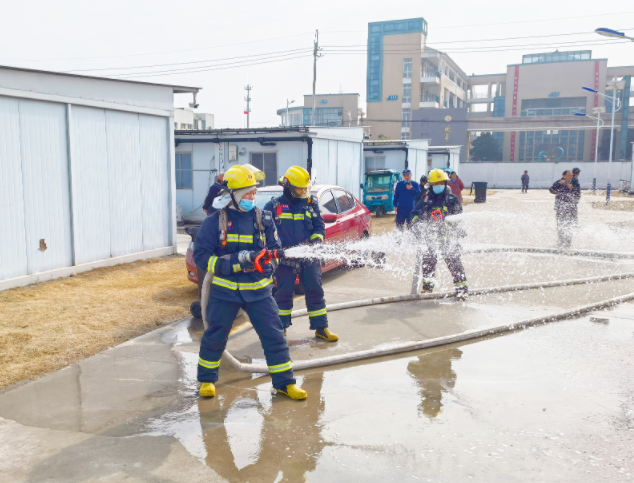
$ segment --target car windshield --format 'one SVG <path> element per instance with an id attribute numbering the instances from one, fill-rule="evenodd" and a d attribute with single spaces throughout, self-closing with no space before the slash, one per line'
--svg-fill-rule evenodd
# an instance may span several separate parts
<path id="1" fill-rule="evenodd" d="M 385 192 L 390 190 L 390 185 L 391 175 L 387 174 L 378 174 L 376 175 L 368 175 L 366 182 L 366 191 L 371 193 L 372 192 Z"/>
<path id="2" fill-rule="evenodd" d="M 257 191 L 255 203 L 258 208 L 263 209 L 266 204 L 270 201 L 272 197 L 278 197 L 282 195 L 282 189 L 278 190 Z M 316 196 L 317 192 L 315 191 L 311 191 L 311 196 Z"/>

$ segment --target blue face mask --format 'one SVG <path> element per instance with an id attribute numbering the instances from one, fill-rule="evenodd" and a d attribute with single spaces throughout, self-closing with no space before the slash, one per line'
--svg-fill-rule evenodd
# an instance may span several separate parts
<path id="1" fill-rule="evenodd" d="M 445 185 L 434 185 L 433 187 L 432 185 L 432 189 L 435 194 L 442 194 L 445 190 Z"/>
<path id="2" fill-rule="evenodd" d="M 255 204 L 254 200 L 249 200 L 241 199 L 239 203 L 240 207 L 246 211 L 249 211 L 253 209 Z"/>

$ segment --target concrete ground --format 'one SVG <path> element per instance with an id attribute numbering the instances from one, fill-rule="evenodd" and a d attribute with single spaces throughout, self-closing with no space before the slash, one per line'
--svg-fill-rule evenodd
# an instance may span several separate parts
<path id="1" fill-rule="evenodd" d="M 197 394 L 196 369 L 201 321 L 187 318 L 97 355 L 65 369 L 0 394 L 0 482 L 257 482 L 430 481 L 561 482 L 632 481 L 634 457 L 634 302 L 577 318 L 471 342 L 297 373 L 298 380 L 310 395 L 306 401 L 293 401 L 271 393 L 269 377 L 239 373 L 223 362 L 216 399 L 200 399 Z M 630 280 L 473 297 L 464 303 L 453 300 L 409 302 L 330 312 L 330 326 L 342 339 L 333 345 L 313 338 L 306 317 L 295 318 L 287 336 L 294 361 L 373 348 L 392 342 L 422 340 L 551 313 L 632 292 L 634 283 Z M 556 239 L 552 196 L 544 191 L 508 191 L 500 191 L 485 204 L 468 206 L 462 221 L 469 234 L 464 246 L 500 245 L 552 247 Z M 634 272 L 634 262 L 575 257 L 501 253 L 464 255 L 463 259 L 471 288 Z M 386 249 L 391 269 L 334 270 L 323 276 L 328 304 L 410 292 L 412 264 L 394 247 Z M 574 248 L 632 251 L 633 228 L 629 213 L 592 210 L 590 196 L 583 196 Z M 262 362 L 263 354 L 253 330 L 242 330 L 231 337 L 227 348 L 242 361 Z M 441 290 L 452 287 L 449 275 L 442 261 L 438 268 Z M 603 322 L 590 321 L 591 316 L 609 319 Z M 247 321 L 239 317 L 236 327 Z"/>

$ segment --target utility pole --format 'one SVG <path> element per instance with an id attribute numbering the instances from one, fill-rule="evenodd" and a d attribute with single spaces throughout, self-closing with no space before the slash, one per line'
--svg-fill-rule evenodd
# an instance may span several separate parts
<path id="1" fill-rule="evenodd" d="M 247 128 L 251 127 L 250 126 L 250 100 L 251 102 L 250 93 L 251 89 L 252 91 L 252 87 L 249 83 L 244 89 L 247 91 L 247 96 L 245 97 L 246 103 L 247 101 L 245 114 L 247 115 Z"/>
<path id="2" fill-rule="evenodd" d="M 314 58 L 313 75 L 313 86 L 312 109 L 312 116 L 311 123 L 314 127 L 316 118 L 315 115 L 315 107 L 316 85 L 316 63 L 318 55 L 319 46 L 318 45 L 318 30 L 316 30 L 314 45 L 314 50 L 313 54 Z"/>

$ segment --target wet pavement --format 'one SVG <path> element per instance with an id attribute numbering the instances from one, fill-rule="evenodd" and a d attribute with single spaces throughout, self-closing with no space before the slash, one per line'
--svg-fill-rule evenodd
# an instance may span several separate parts
<path id="1" fill-rule="evenodd" d="M 223 362 L 217 398 L 201 399 L 197 396 L 196 367 L 202 324 L 197 318 L 176 322 L 59 371 L 0 394 L 0 482 L 247 482 L 434 481 L 567 482 L 632 481 L 634 474 L 634 303 L 626 303 L 608 310 L 505 335 L 372 360 L 299 372 L 297 377 L 310 396 L 302 402 L 271 394 L 269 377 L 240 373 Z M 313 339 L 306 317 L 295 318 L 287 336 L 294 361 L 362 350 L 400 341 L 421 340 L 524 319 L 634 292 L 634 280 L 630 279 L 596 284 L 477 296 L 464 303 L 453 300 L 409 302 L 330 312 L 330 325 L 342 338 L 335 345 Z M 599 261 L 590 258 L 520 254 L 474 254 L 463 257 L 471 287 L 484 287 L 634 272 L 634 263 L 627 261 Z M 336 270 L 323 276 L 328 304 L 409 292 L 411 281 L 406 262 L 403 270 Z M 242 330 L 231 337 L 228 348 L 243 361 L 258 362 L 264 357 L 253 330 Z M 545 205 L 553 200 L 534 191 L 520 202 L 518 192 L 499 192 L 497 210 L 512 212 L 520 204 Z M 517 226 L 518 234 L 496 233 L 497 244 L 527 245 L 523 224 Z M 621 223 L 620 214 L 596 219 L 582 207 L 580 219 L 595 223 L 594 232 L 600 234 L 604 223 Z M 441 288 L 450 289 L 451 281 L 442 262 L 439 266 Z M 575 248 L 616 249 L 616 241 L 606 248 L 583 239 Z M 249 328 L 245 318 L 238 318 L 234 326 Z M 469 205 L 473 213 L 493 206 Z M 482 243 L 478 231 L 469 242 Z M 607 318 L 608 322 L 592 322 L 591 317 Z"/>

